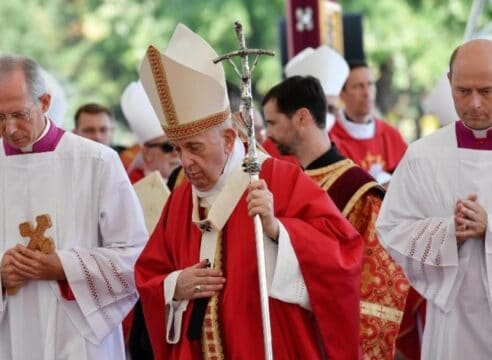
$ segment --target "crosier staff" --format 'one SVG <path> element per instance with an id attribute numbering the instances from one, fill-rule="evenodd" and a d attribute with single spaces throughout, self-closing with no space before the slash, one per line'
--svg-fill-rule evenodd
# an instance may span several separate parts
<path id="1" fill-rule="evenodd" d="M 260 49 L 250 49 L 246 48 L 242 25 L 239 21 L 235 21 L 235 29 L 239 44 L 240 49 L 223 55 L 213 60 L 215 64 L 227 59 L 232 65 L 235 71 L 241 79 L 241 113 L 247 129 L 248 151 L 244 161 L 245 167 L 250 176 L 250 181 L 255 181 L 259 179 L 260 168 L 257 155 L 256 148 L 255 132 L 253 122 L 252 94 L 251 87 L 251 76 L 254 70 L 260 55 L 265 55 L 274 56 L 274 52 Z M 254 223 L 257 258 L 261 307 L 263 332 L 265 351 L 265 358 L 269 360 L 273 359 L 272 343 L 267 286 L 264 247 L 263 230 L 261 220 L 259 215 L 254 215 Z M 235 57 L 241 57 L 242 71 L 240 72 L 236 65 L 231 59 Z M 249 60 L 249 55 L 256 55 L 254 62 L 250 71 Z"/>

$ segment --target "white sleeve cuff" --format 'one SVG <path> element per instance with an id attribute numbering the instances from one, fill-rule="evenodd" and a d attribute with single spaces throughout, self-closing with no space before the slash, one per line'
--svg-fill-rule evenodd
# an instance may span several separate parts
<path id="1" fill-rule="evenodd" d="M 305 283 L 301 272 L 299 263 L 292 245 L 289 234 L 281 222 L 279 221 L 278 253 L 272 283 L 270 290 L 270 296 L 285 302 L 297 304 L 306 309 L 311 310 L 311 306 Z"/>
<path id="2" fill-rule="evenodd" d="M 173 300 L 177 281 L 177 279 L 182 270 L 171 272 L 165 279 L 163 285 L 166 314 L 165 318 L 166 324 L 166 341 L 170 344 L 175 344 L 179 342 L 181 333 L 182 321 L 183 313 L 186 311 L 189 300 Z"/>

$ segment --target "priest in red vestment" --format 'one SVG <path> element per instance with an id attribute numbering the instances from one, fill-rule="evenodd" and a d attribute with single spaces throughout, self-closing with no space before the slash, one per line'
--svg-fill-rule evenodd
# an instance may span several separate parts
<path id="1" fill-rule="evenodd" d="M 361 61 L 353 61 L 349 63 L 350 69 L 349 75 L 341 91 L 340 96 L 344 106 L 330 132 L 330 136 L 342 154 L 351 159 L 376 178 L 381 183 L 388 182 L 392 173 L 405 152 L 407 146 L 397 129 L 388 124 L 374 115 L 375 85 L 373 74 L 365 62 Z"/>
<path id="2" fill-rule="evenodd" d="M 344 109 L 339 112 L 335 124 L 329 134 L 340 153 L 353 161 L 367 171 L 381 184 L 388 184 L 395 169 L 406 151 L 407 145 L 397 129 L 374 115 L 375 85 L 374 77 L 368 65 L 363 61 L 354 60 L 349 62 L 350 72 L 340 94 L 340 98 L 344 105 Z M 408 359 L 417 359 L 420 352 L 420 346 L 421 330 L 423 326 L 421 319 L 425 317 L 425 300 L 411 287 L 397 343 L 397 349 Z"/>
<path id="3" fill-rule="evenodd" d="M 326 195 L 298 167 L 260 154 L 261 169 L 259 181 L 250 182 L 242 167 L 245 151 L 231 122 L 222 66 L 211 62 L 218 54 L 203 40 L 180 23 L 176 29 L 164 54 L 150 46 L 140 68 L 140 78 L 167 135 L 177 148 L 187 180 L 173 191 L 165 207 L 160 221 L 136 265 L 136 278 L 155 359 L 265 359 L 254 232 L 252 216 L 260 215 L 265 238 L 266 275 L 269 298 L 273 354 L 276 359 L 359 359 L 359 295 L 362 243 L 361 238 Z"/>
<path id="4" fill-rule="evenodd" d="M 384 189 L 365 171 L 348 159 L 342 156 L 326 136 L 326 124 L 325 117 L 327 105 L 323 92 L 322 83 L 312 76 L 296 76 L 290 77 L 269 90 L 262 101 L 267 126 L 267 134 L 283 153 L 295 155 L 307 174 L 326 191 L 340 210 L 364 239 L 364 250 L 361 280 L 360 335 L 360 342 L 362 353 L 365 359 L 393 360 L 395 355 L 395 343 L 402 320 L 409 284 L 402 270 L 383 248 L 375 233 L 375 223 L 384 195 Z"/>

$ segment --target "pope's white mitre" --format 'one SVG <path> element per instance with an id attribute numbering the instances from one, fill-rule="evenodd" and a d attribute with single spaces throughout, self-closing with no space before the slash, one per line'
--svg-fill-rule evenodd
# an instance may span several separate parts
<path id="1" fill-rule="evenodd" d="M 140 68 L 140 80 L 161 123 L 167 136 L 172 140 L 177 140 L 192 136 L 202 132 L 221 123 L 230 116 L 230 111 L 226 88 L 225 75 L 221 64 L 214 64 L 212 60 L 218 57 L 217 53 L 199 36 L 182 24 L 178 24 L 170 40 L 166 50 L 162 54 L 155 46 L 149 46 Z"/>

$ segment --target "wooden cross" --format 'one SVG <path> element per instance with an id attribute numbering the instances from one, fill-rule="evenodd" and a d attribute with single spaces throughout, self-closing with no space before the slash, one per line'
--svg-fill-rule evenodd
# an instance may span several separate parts
<path id="1" fill-rule="evenodd" d="M 27 246 L 29 249 L 34 251 L 38 250 L 46 254 L 53 252 L 55 248 L 53 240 L 49 237 L 45 237 L 44 234 L 45 231 L 52 226 L 51 220 L 49 214 L 43 214 L 36 217 L 36 221 L 37 225 L 36 228 L 33 227 L 31 222 L 24 222 L 19 225 L 19 231 L 21 236 L 31 238 Z"/>
<path id="2" fill-rule="evenodd" d="M 49 254 L 53 252 L 55 248 L 53 240 L 49 237 L 45 237 L 44 232 L 52 226 L 51 219 L 48 214 L 43 214 L 36 217 L 37 226 L 34 228 L 31 222 L 24 222 L 19 225 L 19 231 L 21 236 L 30 238 L 27 248 L 34 251 L 40 251 L 46 254 Z M 7 288 L 7 294 L 12 295 L 16 295 L 18 288 Z"/>

